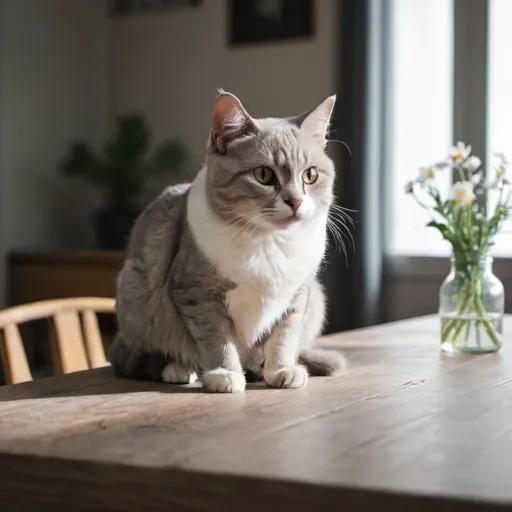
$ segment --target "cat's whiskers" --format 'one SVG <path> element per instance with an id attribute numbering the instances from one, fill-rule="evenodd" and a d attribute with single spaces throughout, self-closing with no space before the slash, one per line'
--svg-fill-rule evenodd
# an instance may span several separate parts
<path id="1" fill-rule="evenodd" d="M 345 257 L 346 263 L 348 266 L 348 256 L 346 248 L 340 229 L 331 219 L 327 219 L 327 227 L 333 236 L 336 248 L 339 250 L 341 245 L 342 250 Z"/>
<path id="2" fill-rule="evenodd" d="M 236 206 L 232 205 L 230 205 L 226 206 L 213 208 L 209 208 L 208 210 L 209 212 L 218 213 L 223 213 L 228 214 L 233 212 L 236 210 Z"/>
<path id="3" fill-rule="evenodd" d="M 343 228 L 335 223 L 331 218 L 329 224 L 331 232 L 335 230 L 346 251 L 347 247 L 346 242 L 350 245 L 354 254 L 356 253 L 355 244 L 352 235 L 348 236 Z"/>
<path id="4" fill-rule="evenodd" d="M 342 207 L 339 205 L 333 204 L 329 213 L 332 219 L 338 221 L 342 226 L 344 230 L 350 238 L 351 243 L 355 253 L 355 243 L 353 235 L 351 230 L 347 222 L 349 222 L 353 230 L 355 227 L 355 223 L 351 216 L 347 212 L 353 212 L 356 210 L 351 210 L 347 208 Z"/>
<path id="5" fill-rule="evenodd" d="M 258 220 L 264 217 L 271 217 L 273 216 L 273 212 L 268 212 L 264 211 L 259 216 L 254 219 L 254 225 L 252 230 L 249 236 L 252 237 L 254 233 L 254 232 L 258 226 L 256 222 Z"/>
<path id="6" fill-rule="evenodd" d="M 334 221 L 336 221 L 340 223 L 342 228 L 345 230 L 348 235 L 347 239 L 348 241 L 350 237 L 351 246 L 352 245 L 355 251 L 355 242 L 351 231 L 349 227 L 342 216 L 341 218 L 337 212 L 331 212 L 331 216 L 330 218 L 333 223 L 336 224 Z"/>
<path id="7" fill-rule="evenodd" d="M 244 218 L 260 211 L 261 211 L 261 208 L 257 208 L 248 212 L 243 212 L 240 214 L 235 215 L 235 217 L 233 218 Z M 227 223 L 231 222 L 233 219 L 229 219 L 225 222 Z"/>
<path id="8" fill-rule="evenodd" d="M 227 221 L 221 233 L 225 233 L 233 229 L 237 226 L 241 224 L 243 225 L 243 222 L 247 221 L 246 217 L 238 215 L 234 217 L 234 218 Z"/>
<path id="9" fill-rule="evenodd" d="M 329 231 L 332 235 L 334 239 L 335 245 L 337 250 L 343 249 L 344 247 L 344 242 L 340 234 L 339 229 L 333 222 L 329 219 L 327 223 L 327 227 Z"/>
<path id="10" fill-rule="evenodd" d="M 250 216 L 256 213 L 261 212 L 261 208 L 259 208 L 249 212 L 244 212 L 244 215 L 238 215 L 231 219 L 227 221 L 222 233 L 225 233 L 230 230 L 241 224 L 244 226 L 244 221 L 248 223 L 250 222 Z"/>
<path id="11" fill-rule="evenodd" d="M 262 218 L 271 215 L 266 212 L 260 212 L 260 214 L 255 216 L 251 218 L 247 218 L 247 224 L 243 225 L 235 234 L 232 239 L 234 241 L 238 238 L 242 237 L 248 231 L 250 227 L 254 227 L 249 235 L 251 238 L 255 230 L 258 226 L 257 221 Z"/>
<path id="12" fill-rule="evenodd" d="M 354 226 L 355 222 L 352 218 L 348 212 L 357 212 L 354 210 L 350 210 L 339 206 L 339 205 L 334 204 L 330 206 L 332 210 L 338 213 L 344 218 L 350 222 Z"/>
<path id="13" fill-rule="evenodd" d="M 226 224 L 231 227 L 235 226 L 236 225 L 240 222 L 247 219 L 248 218 L 252 215 L 261 211 L 261 208 L 256 209 L 248 212 L 243 212 L 243 214 L 239 214 L 234 216 L 233 219 L 226 220 Z M 235 220 L 237 219 L 239 220 L 234 223 L 232 222 Z"/>
<path id="14" fill-rule="evenodd" d="M 346 207 L 344 207 L 335 203 L 334 203 L 330 206 L 332 207 L 341 210 L 345 212 L 356 213 L 358 213 L 358 210 L 351 209 Z"/>
<path id="15" fill-rule="evenodd" d="M 334 142 L 335 143 L 339 143 L 343 145 L 347 148 L 348 151 L 350 156 L 352 156 L 352 154 L 350 148 L 347 143 L 343 142 L 344 141 L 333 139 L 332 139 L 325 141 L 328 143 Z"/>

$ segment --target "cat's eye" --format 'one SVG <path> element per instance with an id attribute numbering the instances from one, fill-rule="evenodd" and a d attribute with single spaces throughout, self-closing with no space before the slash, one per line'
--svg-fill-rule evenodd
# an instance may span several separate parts
<path id="1" fill-rule="evenodd" d="M 315 167 L 311 167 L 304 171 L 304 172 L 302 176 L 302 179 L 305 184 L 312 184 L 316 182 L 318 178 L 318 172 Z"/>
<path id="2" fill-rule="evenodd" d="M 274 185 L 276 177 L 273 171 L 268 167 L 262 166 L 254 169 L 253 173 L 255 178 L 260 184 L 265 185 Z"/>

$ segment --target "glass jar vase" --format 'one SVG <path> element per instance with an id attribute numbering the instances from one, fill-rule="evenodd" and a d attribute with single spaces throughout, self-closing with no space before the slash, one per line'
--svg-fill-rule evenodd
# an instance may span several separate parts
<path id="1" fill-rule="evenodd" d="M 441 344 L 442 350 L 452 353 L 481 353 L 494 352 L 500 349 L 502 342 L 504 307 L 504 288 L 502 283 L 493 273 L 493 259 L 488 255 L 453 254 L 451 258 L 451 270 L 440 288 L 439 303 L 439 313 L 441 320 Z"/>

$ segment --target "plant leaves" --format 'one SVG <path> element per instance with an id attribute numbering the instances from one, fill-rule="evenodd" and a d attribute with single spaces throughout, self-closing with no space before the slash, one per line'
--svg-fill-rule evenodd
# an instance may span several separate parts
<path id="1" fill-rule="evenodd" d="M 143 115 L 135 113 L 118 116 L 115 135 L 104 143 L 103 150 L 103 158 L 96 156 L 90 146 L 85 141 L 75 141 L 70 147 L 68 155 L 59 165 L 59 169 L 63 176 L 79 177 L 102 189 L 108 202 L 107 208 L 121 211 L 134 210 L 149 174 L 168 173 L 178 170 L 185 162 L 187 158 L 187 153 L 184 144 L 178 140 L 164 141 L 156 150 L 153 156 L 149 161 L 145 160 L 150 144 L 150 131 Z"/>
<path id="2" fill-rule="evenodd" d="M 91 147 L 85 142 L 80 140 L 76 140 L 71 144 L 68 155 L 61 161 L 58 167 L 63 176 L 72 177 L 89 178 L 96 185 L 100 185 L 105 182 L 105 177 L 104 167 L 102 163 L 94 154 Z"/>
<path id="3" fill-rule="evenodd" d="M 445 240 L 447 240 L 453 244 L 454 242 L 454 237 L 448 226 L 445 224 L 434 221 L 432 221 L 427 224 L 427 227 L 433 227 L 437 229 L 441 234 Z"/>
<path id="4" fill-rule="evenodd" d="M 158 146 L 148 167 L 148 171 L 153 174 L 164 174 L 176 172 L 186 163 L 188 156 L 185 146 L 180 140 L 176 139 L 162 143 Z"/>

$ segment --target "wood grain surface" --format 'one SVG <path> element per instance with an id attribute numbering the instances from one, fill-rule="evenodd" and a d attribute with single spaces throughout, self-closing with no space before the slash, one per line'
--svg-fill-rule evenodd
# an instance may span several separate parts
<path id="1" fill-rule="evenodd" d="M 323 338 L 323 344 L 342 348 L 350 361 L 347 375 L 335 378 L 312 378 L 307 388 L 300 390 L 272 390 L 258 384 L 250 385 L 245 393 L 236 395 L 208 395 L 195 385 L 182 387 L 128 381 L 114 378 L 109 367 L 0 388 L 0 511 L 20 510 L 213 511 L 279 511 L 364 510 L 376 508 L 386 511 L 453 511 L 506 510 L 512 508 L 512 343 L 507 343 L 499 354 L 479 356 L 450 356 L 439 352 L 437 318 L 426 317 Z M 506 333 L 512 332 L 512 319 L 506 318 Z"/>

